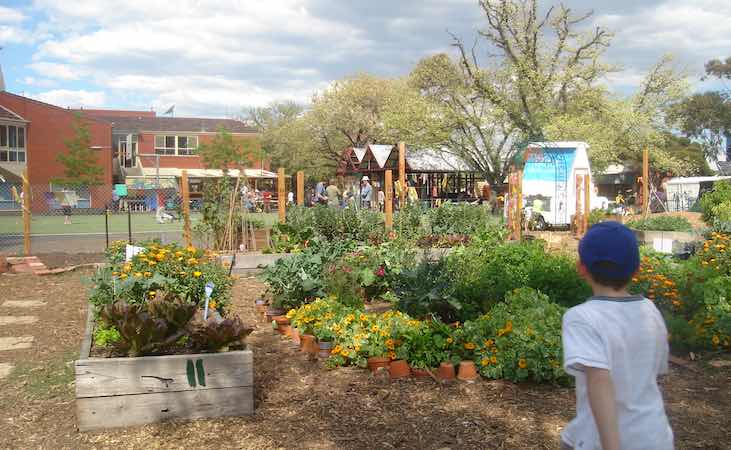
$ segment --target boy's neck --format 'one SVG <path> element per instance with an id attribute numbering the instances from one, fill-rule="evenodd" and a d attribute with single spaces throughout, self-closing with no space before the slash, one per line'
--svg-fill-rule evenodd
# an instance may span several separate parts
<path id="1" fill-rule="evenodd" d="M 595 284 L 597 283 L 590 283 L 593 292 L 593 296 L 615 298 L 620 298 L 633 296 L 628 291 L 626 287 L 622 288 L 618 290 L 614 288 L 606 286 Z"/>

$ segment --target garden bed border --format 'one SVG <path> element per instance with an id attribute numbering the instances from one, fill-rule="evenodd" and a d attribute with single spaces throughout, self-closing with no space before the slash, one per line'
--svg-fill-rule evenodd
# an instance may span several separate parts
<path id="1" fill-rule="evenodd" d="M 253 352 L 249 349 L 228 352 L 137 357 L 133 358 L 99 358 L 90 356 L 94 325 L 93 308 L 89 306 L 79 359 L 75 361 L 76 413 L 79 431 L 140 425 L 176 419 L 193 419 L 250 415 L 254 413 L 253 390 Z"/>

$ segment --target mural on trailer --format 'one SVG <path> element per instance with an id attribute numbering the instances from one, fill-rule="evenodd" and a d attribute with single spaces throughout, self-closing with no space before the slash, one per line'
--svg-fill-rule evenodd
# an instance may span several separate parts
<path id="1" fill-rule="evenodd" d="M 541 212 L 547 215 L 546 219 L 555 224 L 569 223 L 567 203 L 570 181 L 569 177 L 573 167 L 576 156 L 576 148 L 539 147 L 541 148 L 532 148 L 526 162 L 523 175 L 524 187 L 524 194 L 526 198 L 526 206 L 537 212 Z"/>

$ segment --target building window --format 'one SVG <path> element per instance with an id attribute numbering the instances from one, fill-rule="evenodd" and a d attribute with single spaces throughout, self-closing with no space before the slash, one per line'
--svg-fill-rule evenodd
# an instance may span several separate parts
<path id="1" fill-rule="evenodd" d="M 178 144 L 177 151 L 177 155 L 191 155 L 195 154 L 198 144 L 198 140 L 197 136 L 177 136 L 177 143 Z"/>
<path id="2" fill-rule="evenodd" d="M 9 125 L 0 125 L 0 162 L 19 162 L 24 163 L 26 160 L 25 135 L 25 127 Z"/>
<path id="3" fill-rule="evenodd" d="M 155 136 L 155 153 L 161 155 L 195 155 L 198 144 L 198 140 L 197 136 Z"/>

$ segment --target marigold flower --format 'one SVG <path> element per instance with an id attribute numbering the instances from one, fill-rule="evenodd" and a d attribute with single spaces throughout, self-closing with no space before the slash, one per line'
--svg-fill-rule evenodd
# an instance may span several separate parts
<path id="1" fill-rule="evenodd" d="M 214 310 L 217 308 L 217 302 L 215 300 L 211 300 L 210 302 L 209 300 L 209 309 Z"/>
<path id="2" fill-rule="evenodd" d="M 489 365 L 490 361 L 489 358 L 482 358 L 480 362 L 480 363 L 482 366 L 486 366 Z"/>
<path id="3" fill-rule="evenodd" d="M 494 341 L 492 339 L 488 339 L 483 341 L 484 345 L 488 347 L 492 347 L 494 345 Z"/>
<path id="4" fill-rule="evenodd" d="M 714 335 L 712 338 L 712 343 L 715 345 L 719 345 L 720 341 L 720 339 L 718 335 Z"/>
<path id="5" fill-rule="evenodd" d="M 121 279 L 125 279 L 129 276 L 125 273 L 122 273 L 120 276 Z"/>
<path id="6" fill-rule="evenodd" d="M 453 338 L 451 336 L 447 338 L 446 341 L 447 343 L 451 344 L 453 342 Z"/>
<path id="7" fill-rule="evenodd" d="M 492 356 L 490 359 L 490 361 L 492 364 L 496 364 L 497 363 L 497 359 L 496 356 Z"/>
<path id="8" fill-rule="evenodd" d="M 151 277 L 152 275 L 152 273 L 148 271 L 147 271 L 143 273 L 143 276 L 146 277 Z"/>
<path id="9" fill-rule="evenodd" d="M 475 349 L 476 345 L 475 344 L 471 342 L 468 342 L 464 344 L 464 348 L 468 350 L 472 350 Z"/>
<path id="10" fill-rule="evenodd" d="M 195 276 L 196 278 L 201 276 L 202 274 L 202 272 L 198 271 L 194 271 L 193 274 L 194 278 Z"/>
<path id="11" fill-rule="evenodd" d="M 524 369 L 527 367 L 527 362 L 524 358 L 520 358 L 519 362 L 518 363 L 519 368 Z"/>

